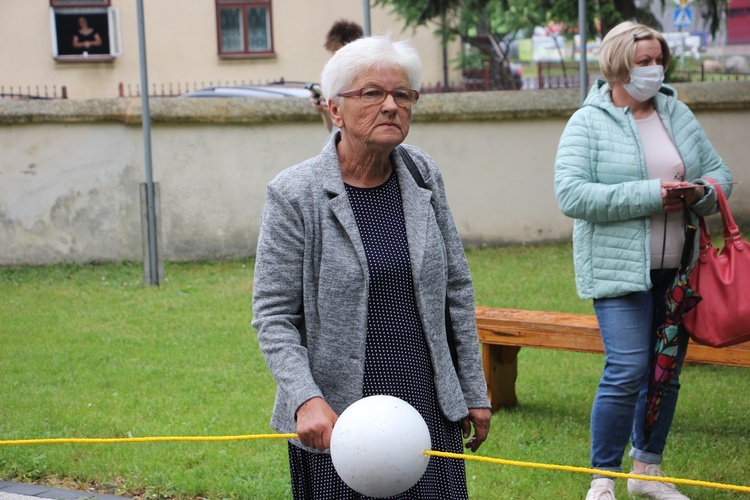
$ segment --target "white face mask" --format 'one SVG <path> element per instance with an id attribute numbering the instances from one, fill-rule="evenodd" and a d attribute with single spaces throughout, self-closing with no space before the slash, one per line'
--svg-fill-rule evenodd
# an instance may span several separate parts
<path id="1" fill-rule="evenodd" d="M 632 97 L 640 102 L 644 102 L 654 97 L 658 92 L 664 80 L 664 74 L 662 65 L 651 65 L 653 66 L 637 67 L 631 69 L 630 82 L 622 86 Z"/>

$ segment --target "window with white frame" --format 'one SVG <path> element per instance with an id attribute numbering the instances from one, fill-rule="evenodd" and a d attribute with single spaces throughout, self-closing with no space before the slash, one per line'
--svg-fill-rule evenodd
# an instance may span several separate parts
<path id="1" fill-rule="evenodd" d="M 273 49 L 271 23 L 271 0 L 216 0 L 217 17 L 218 47 L 220 56 L 232 58 L 268 56 L 273 54 Z"/>
<path id="2" fill-rule="evenodd" d="M 110 0 L 50 0 L 50 25 L 53 57 L 59 61 L 106 61 L 122 55 L 121 45 L 119 9 L 110 6 Z"/>

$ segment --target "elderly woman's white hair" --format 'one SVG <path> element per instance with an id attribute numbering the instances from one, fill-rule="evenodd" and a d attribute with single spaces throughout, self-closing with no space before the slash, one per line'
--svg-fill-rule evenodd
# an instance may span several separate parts
<path id="1" fill-rule="evenodd" d="M 418 91 L 420 85 L 422 66 L 418 53 L 409 40 L 393 41 L 389 35 L 365 37 L 358 39 L 345 45 L 335 53 L 325 66 L 321 75 L 321 84 L 323 95 L 339 104 L 344 100 L 337 94 L 349 89 L 355 79 L 362 74 L 372 69 L 393 68 L 399 68 L 404 70 L 409 81 L 409 87 Z"/>

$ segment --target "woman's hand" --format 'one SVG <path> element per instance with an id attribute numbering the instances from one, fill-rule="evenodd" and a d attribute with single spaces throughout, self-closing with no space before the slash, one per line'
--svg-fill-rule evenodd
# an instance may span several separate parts
<path id="1" fill-rule="evenodd" d="M 309 100 L 311 102 L 312 106 L 317 112 L 322 113 L 329 113 L 328 106 L 327 102 L 323 98 L 310 97 Z"/>
<path id="2" fill-rule="evenodd" d="M 328 104 L 326 100 L 322 98 L 319 99 L 314 97 L 310 97 L 309 99 L 314 109 L 321 114 L 324 124 L 329 132 L 332 130 L 333 125 Z"/>
<path id="3" fill-rule="evenodd" d="M 315 397 L 307 401 L 300 406 L 296 413 L 298 439 L 304 446 L 318 450 L 323 451 L 329 448 L 333 428 L 338 418 L 338 416 L 326 402 L 321 397 Z"/>
<path id="4" fill-rule="evenodd" d="M 473 423 L 474 431 L 474 436 L 465 443 L 465 447 L 475 452 L 486 439 L 488 435 L 490 425 L 491 413 L 490 409 L 484 408 L 474 408 L 469 410 L 469 415 L 461 420 L 460 424 L 462 429 L 464 439 L 469 438 L 471 431 L 471 426 Z"/>
<path id="5" fill-rule="evenodd" d="M 705 194 L 705 189 L 703 185 L 684 182 L 663 182 L 661 187 L 664 211 L 666 213 L 680 213 L 684 208 L 693 204 L 702 198 Z"/>

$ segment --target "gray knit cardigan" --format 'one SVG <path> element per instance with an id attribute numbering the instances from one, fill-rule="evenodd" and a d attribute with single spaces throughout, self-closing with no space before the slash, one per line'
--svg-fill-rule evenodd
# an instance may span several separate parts
<path id="1" fill-rule="evenodd" d="M 367 319 L 369 277 L 364 248 L 341 176 L 336 147 L 337 136 L 333 136 L 318 156 L 283 171 L 268 184 L 266 201 L 261 220 L 253 289 L 253 326 L 257 329 L 260 348 L 277 384 L 277 389 L 271 425 L 279 433 L 296 433 L 295 412 L 308 399 L 320 396 L 339 414 L 362 396 Z M 489 408 L 487 390 L 482 368 L 475 321 L 473 284 L 462 245 L 446 199 L 443 183 L 437 166 L 427 154 L 412 146 L 405 146 L 420 170 L 429 189 L 419 188 L 398 154 L 391 155 L 400 187 L 417 305 L 434 368 L 434 380 L 440 409 L 449 420 L 456 421 L 466 416 L 469 408 Z M 458 356 L 458 369 L 454 369 L 446 339 L 444 305 L 447 292 Z"/>

